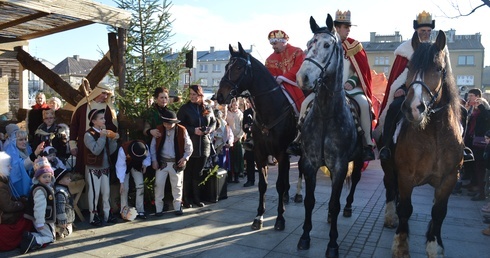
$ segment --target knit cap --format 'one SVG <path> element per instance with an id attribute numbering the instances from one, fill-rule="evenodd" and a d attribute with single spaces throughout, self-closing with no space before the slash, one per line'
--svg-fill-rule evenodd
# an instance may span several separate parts
<path id="1" fill-rule="evenodd" d="M 54 178 L 54 172 L 47 158 L 45 157 L 40 157 L 36 159 L 34 163 L 34 172 L 35 170 L 34 178 L 37 178 L 46 173 L 48 173 L 52 175 Z"/>

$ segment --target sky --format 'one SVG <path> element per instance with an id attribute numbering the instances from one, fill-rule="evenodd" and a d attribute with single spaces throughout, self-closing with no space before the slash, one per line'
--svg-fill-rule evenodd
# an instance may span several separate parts
<path id="1" fill-rule="evenodd" d="M 404 40 L 409 39 L 413 32 L 413 21 L 418 13 L 424 10 L 430 12 L 436 21 L 436 29 L 444 30 L 455 29 L 457 35 L 473 35 L 480 32 L 482 39 L 482 43 L 486 50 L 484 65 L 490 67 L 490 26 L 484 25 L 490 14 L 490 7 L 483 6 L 469 16 L 453 18 L 461 13 L 465 14 L 481 4 L 481 0 L 408 0 L 404 1 L 378 0 L 367 1 L 363 0 L 303 0 L 253 0 L 243 1 L 215 0 L 173 0 L 170 8 L 173 36 L 168 40 L 172 47 L 178 50 L 188 43 L 199 51 L 205 51 L 213 47 L 217 50 L 228 50 L 228 45 L 237 46 L 239 41 L 245 49 L 253 48 L 252 55 L 262 61 L 273 52 L 266 35 L 271 31 L 277 29 L 284 30 L 290 37 L 289 44 L 305 49 L 306 43 L 312 36 L 308 20 L 312 15 L 320 26 L 324 25 L 328 12 L 334 19 L 336 10 L 351 10 L 351 22 L 356 26 L 351 27 L 350 37 L 362 42 L 369 41 L 370 33 L 375 32 L 379 35 L 391 35 L 399 30 Z M 95 24 L 80 28 L 32 40 L 29 47 L 31 55 L 48 60 L 55 65 L 67 57 L 78 55 L 84 59 L 100 60 L 102 52 L 108 52 L 107 26 Z M 95 2 L 117 7 L 113 0 L 96 0 Z"/>

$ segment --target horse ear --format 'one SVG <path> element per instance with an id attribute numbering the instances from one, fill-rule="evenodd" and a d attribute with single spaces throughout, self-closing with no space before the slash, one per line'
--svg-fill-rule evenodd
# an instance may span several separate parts
<path id="1" fill-rule="evenodd" d="M 244 55 L 245 51 L 242 46 L 240 42 L 238 42 L 238 45 L 239 51 L 242 55 L 243 53 Z"/>
<path id="2" fill-rule="evenodd" d="M 329 30 L 332 31 L 332 29 L 334 26 L 333 20 L 330 14 L 328 14 L 326 20 L 326 24 Z"/>
<path id="3" fill-rule="evenodd" d="M 414 51 L 416 50 L 420 43 L 420 39 L 419 39 L 417 31 L 415 31 L 412 37 L 411 44 Z"/>
<path id="4" fill-rule="evenodd" d="M 314 33 L 319 30 L 320 27 L 318 25 L 315 20 L 311 15 L 310 17 L 310 22 L 309 20 L 310 26 L 310 27 L 313 33 Z"/>
<path id="5" fill-rule="evenodd" d="M 229 45 L 229 52 L 232 53 L 234 52 L 234 50 L 232 46 L 231 45 L 230 43 Z"/>
<path id="6" fill-rule="evenodd" d="M 446 36 L 444 32 L 445 31 L 439 30 L 436 40 L 435 45 L 440 49 L 438 50 L 443 50 L 445 48 L 446 44 Z"/>

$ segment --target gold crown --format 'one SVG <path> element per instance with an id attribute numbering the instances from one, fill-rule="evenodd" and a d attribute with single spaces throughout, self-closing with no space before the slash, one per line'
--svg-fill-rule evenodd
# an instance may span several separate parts
<path id="1" fill-rule="evenodd" d="M 344 12 L 337 10 L 336 14 L 335 21 L 336 22 L 350 23 L 351 21 L 351 12 L 349 10 Z"/>
<path id="2" fill-rule="evenodd" d="M 424 11 L 417 15 L 416 19 L 418 24 L 431 24 L 432 22 L 432 18 L 431 14 L 427 12 L 424 9 Z"/>
<path id="3" fill-rule="evenodd" d="M 286 41 L 289 40 L 289 37 L 284 31 L 280 30 L 274 30 L 269 33 L 268 38 L 269 40 L 274 39 L 285 39 Z"/>

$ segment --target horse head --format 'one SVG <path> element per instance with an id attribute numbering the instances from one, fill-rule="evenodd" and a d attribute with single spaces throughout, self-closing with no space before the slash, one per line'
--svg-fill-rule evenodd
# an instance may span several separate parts
<path id="1" fill-rule="evenodd" d="M 340 60 L 342 51 L 341 42 L 334 26 L 333 19 L 329 13 L 326 20 L 326 27 L 319 27 L 314 18 L 310 16 L 310 27 L 314 37 L 308 41 L 306 57 L 300 69 L 297 74 L 297 84 L 304 90 L 313 90 L 320 81 L 340 71 L 338 65 L 344 63 Z"/>
<path id="2" fill-rule="evenodd" d="M 406 83 L 408 90 L 405 101 L 402 107 L 405 116 L 410 122 L 423 128 L 428 123 L 430 114 L 434 113 L 445 107 L 447 103 L 441 103 L 442 93 L 446 79 L 448 70 L 451 71 L 448 54 L 446 48 L 446 34 L 440 29 L 435 43 L 421 43 L 416 31 L 412 38 L 412 45 L 414 52 L 408 64 L 408 70 Z"/>
<path id="3" fill-rule="evenodd" d="M 225 67 L 225 73 L 220 81 L 219 88 L 217 93 L 216 98 L 219 104 L 229 104 L 231 99 L 239 96 L 242 92 L 246 90 L 245 86 L 250 80 L 252 71 L 251 66 L 251 56 L 243 48 L 240 42 L 238 42 L 238 51 L 235 51 L 230 44 L 229 47 L 230 54 L 231 56 L 229 61 Z"/>

